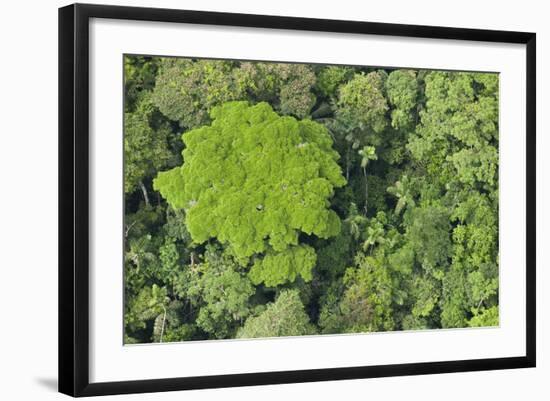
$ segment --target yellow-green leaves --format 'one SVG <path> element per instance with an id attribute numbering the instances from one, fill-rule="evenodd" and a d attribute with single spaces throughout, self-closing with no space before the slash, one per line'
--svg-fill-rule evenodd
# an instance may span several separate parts
<path id="1" fill-rule="evenodd" d="M 304 281 L 309 282 L 312 278 L 312 269 L 316 262 L 317 257 L 314 249 L 306 245 L 294 246 L 282 252 L 276 253 L 268 253 L 264 258 L 256 260 L 250 271 L 249 276 L 252 281 L 256 285 L 262 283 L 269 287 L 274 287 L 289 281 L 292 282 L 300 275 Z"/>
<path id="2" fill-rule="evenodd" d="M 174 209 L 183 209 L 185 205 L 183 196 L 183 192 L 179 189 L 183 187 L 184 183 L 180 167 L 177 167 L 164 172 L 159 172 L 154 182 L 154 189 L 159 190 L 162 195 Z"/>
<path id="3" fill-rule="evenodd" d="M 376 154 L 376 148 L 372 146 L 364 146 L 360 151 L 359 149 L 358 153 L 361 158 L 361 160 L 360 164 L 362 168 L 366 168 L 370 160 L 377 160 L 378 158 Z"/>
<path id="4" fill-rule="evenodd" d="M 469 320 L 468 325 L 471 327 L 478 327 L 497 326 L 499 323 L 499 310 L 498 306 L 493 306 L 490 308 L 486 309 L 479 313 L 477 313 Z"/>
<path id="5" fill-rule="evenodd" d="M 153 185 L 173 207 L 185 209 L 187 227 L 194 241 L 201 244 L 212 237 L 229 246 L 237 258 L 245 258 L 268 251 L 261 272 L 277 268 L 281 270 L 265 281 L 275 285 L 294 280 L 297 274 L 307 279 L 315 262 L 315 253 L 311 247 L 298 247 L 300 233 L 326 238 L 336 235 L 340 229 L 340 219 L 329 207 L 329 199 L 333 196 L 334 188 L 343 186 L 345 182 L 337 163 L 338 155 L 332 148 L 332 141 L 325 127 L 309 120 L 299 121 L 292 117 L 280 117 L 265 102 L 251 107 L 245 102 L 230 102 L 212 110 L 212 124 L 189 131 L 182 136 L 185 145 L 183 166 L 159 174 Z"/>

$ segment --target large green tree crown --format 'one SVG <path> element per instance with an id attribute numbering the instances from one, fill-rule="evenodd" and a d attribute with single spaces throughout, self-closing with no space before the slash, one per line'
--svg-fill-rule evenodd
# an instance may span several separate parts
<path id="1" fill-rule="evenodd" d="M 183 165 L 159 174 L 154 181 L 154 187 L 176 209 L 185 209 L 187 226 L 194 241 L 200 244 L 214 237 L 222 243 L 229 244 L 237 257 L 247 257 L 269 250 L 282 252 L 292 245 L 298 245 L 298 237 L 300 233 L 326 238 L 336 235 L 340 229 L 340 219 L 329 207 L 334 188 L 343 186 L 346 182 L 337 163 L 338 153 L 332 149 L 332 140 L 325 126 L 309 120 L 298 120 L 289 116 L 281 117 L 265 102 L 250 107 L 247 102 L 229 102 L 213 109 L 211 113 L 212 124 L 184 133 Z"/>

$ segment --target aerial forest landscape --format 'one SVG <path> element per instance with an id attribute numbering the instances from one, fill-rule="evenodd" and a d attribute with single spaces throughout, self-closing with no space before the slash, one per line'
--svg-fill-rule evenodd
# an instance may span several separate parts
<path id="1" fill-rule="evenodd" d="M 124 62 L 124 285 L 124 344 L 405 331 L 499 326 L 499 74 L 491 73 L 374 67 L 124 55 Z"/>

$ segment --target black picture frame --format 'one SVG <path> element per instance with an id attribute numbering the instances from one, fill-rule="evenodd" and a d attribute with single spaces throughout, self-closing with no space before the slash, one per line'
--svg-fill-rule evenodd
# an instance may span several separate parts
<path id="1" fill-rule="evenodd" d="M 536 363 L 536 318 L 535 313 L 536 245 L 536 166 L 536 34 L 532 33 L 348 21 L 164 9 L 78 4 L 59 8 L 59 343 L 59 391 L 72 396 L 86 396 L 243 386 L 350 379 L 534 367 Z M 89 22 L 91 18 L 150 21 L 329 32 L 508 43 L 526 44 L 526 150 L 527 154 L 526 179 L 526 351 L 525 356 L 515 357 L 388 365 L 238 374 L 114 382 L 89 383 L 89 248 L 89 131 L 88 102 Z"/>

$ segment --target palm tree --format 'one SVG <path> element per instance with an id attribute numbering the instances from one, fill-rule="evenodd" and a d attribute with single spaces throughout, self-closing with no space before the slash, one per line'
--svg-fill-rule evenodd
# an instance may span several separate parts
<path id="1" fill-rule="evenodd" d="M 415 207 L 415 203 L 412 191 L 412 183 L 408 176 L 404 175 L 401 180 L 396 182 L 393 186 L 388 188 L 387 191 L 398 199 L 395 209 L 395 213 L 400 214 L 403 209 L 407 206 Z"/>
<path id="2" fill-rule="evenodd" d="M 367 214 L 368 202 L 368 185 L 366 169 L 368 164 L 370 160 L 377 160 L 376 150 L 374 146 L 365 146 L 360 150 L 358 152 L 361 157 L 361 166 L 363 173 L 365 181 L 365 215 Z"/>
<path id="3" fill-rule="evenodd" d="M 363 248 L 366 252 L 370 247 L 370 253 L 372 253 L 373 248 L 376 243 L 383 244 L 385 241 L 385 232 L 383 224 L 373 219 L 371 220 L 372 224 L 367 228 L 366 233 L 366 239 L 363 244 Z"/>

